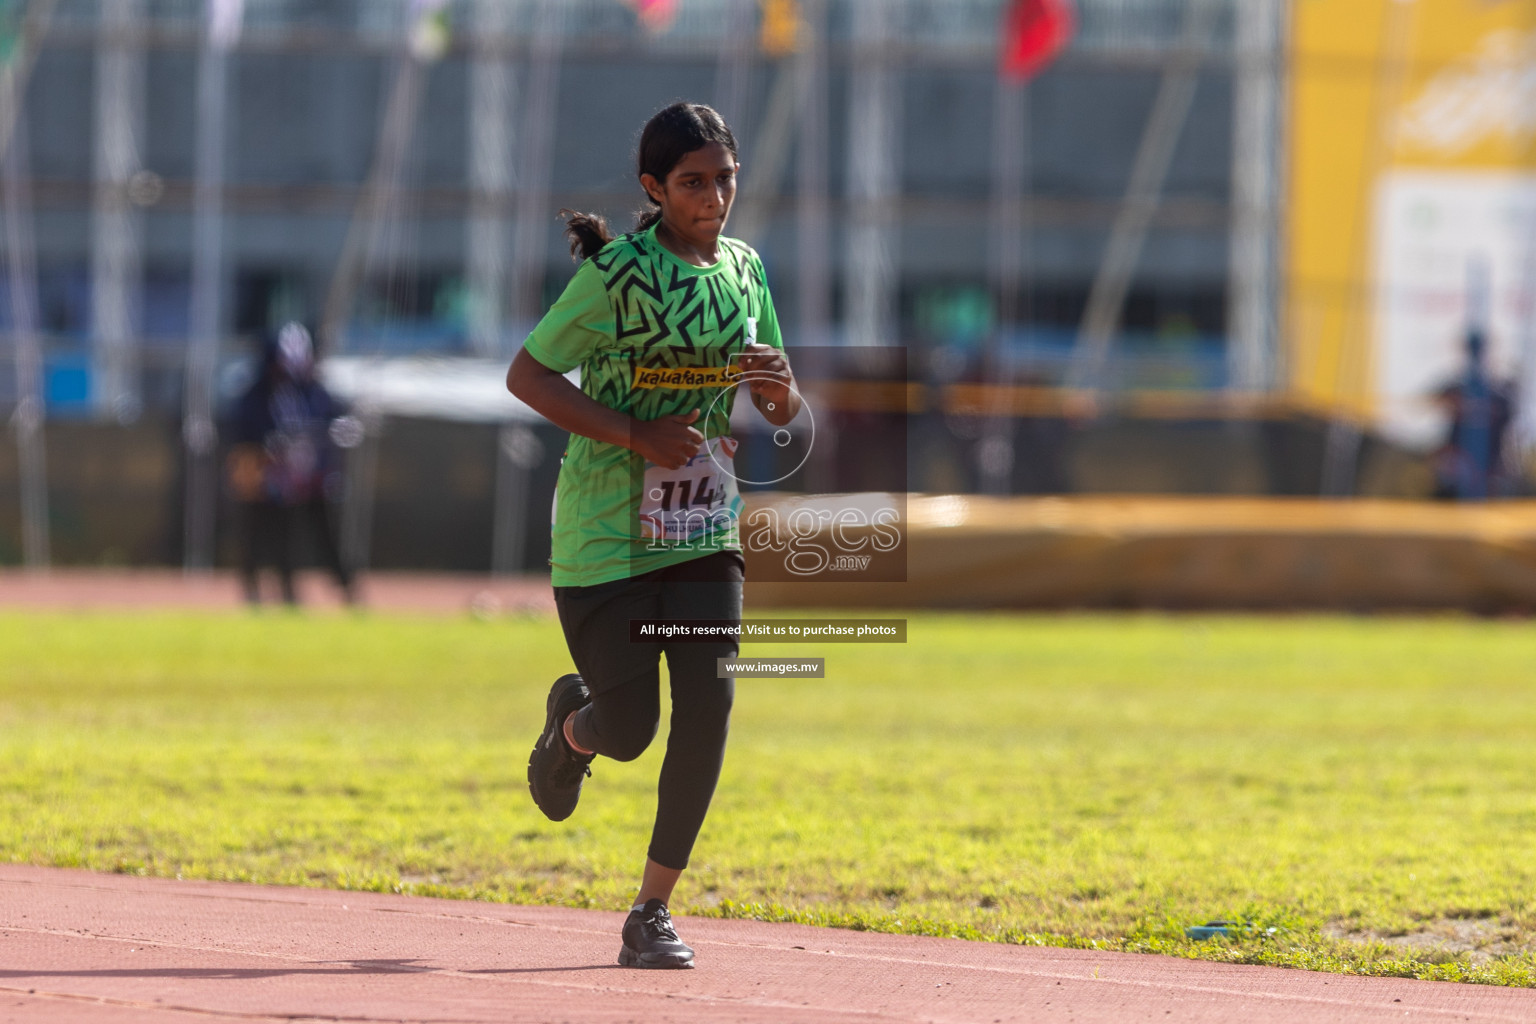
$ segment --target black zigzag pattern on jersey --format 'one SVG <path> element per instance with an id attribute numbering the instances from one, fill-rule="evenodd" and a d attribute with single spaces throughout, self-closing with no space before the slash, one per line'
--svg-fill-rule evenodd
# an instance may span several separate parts
<path id="1" fill-rule="evenodd" d="M 763 284 L 761 265 L 748 245 L 722 237 L 720 258 L 728 264 L 727 272 L 692 276 L 660 252 L 654 240 L 641 231 L 620 237 L 592 257 L 612 304 L 619 351 L 611 355 L 605 372 L 591 382 L 589 393 L 605 405 L 645 418 L 676 406 L 677 396 L 666 389 L 631 390 L 634 367 L 673 368 L 719 366 L 729 361 L 745 344 L 747 318 L 762 315 L 754 298 Z M 728 395 L 722 410 L 728 416 L 730 403 Z"/>
<path id="2" fill-rule="evenodd" d="M 763 284 L 760 266 L 746 245 L 731 239 L 721 239 L 722 258 L 729 263 L 731 273 L 703 276 L 690 275 L 655 251 L 655 243 L 643 233 L 626 234 L 592 257 L 613 303 L 617 339 L 632 350 L 639 365 L 653 367 L 715 365 L 718 361 L 709 350 L 722 348 L 732 353 L 740 349 L 745 336 L 745 319 L 760 312 L 751 307 L 750 286 Z"/>

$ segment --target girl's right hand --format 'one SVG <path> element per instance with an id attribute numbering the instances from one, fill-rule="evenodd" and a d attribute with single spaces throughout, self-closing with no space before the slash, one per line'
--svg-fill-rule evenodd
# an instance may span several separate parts
<path id="1" fill-rule="evenodd" d="M 679 469 L 700 451 L 704 441 L 703 434 L 691 425 L 700 417 L 696 409 L 685 415 L 668 415 L 652 421 L 635 421 L 631 431 L 631 443 L 629 447 L 651 462 L 669 469 Z"/>

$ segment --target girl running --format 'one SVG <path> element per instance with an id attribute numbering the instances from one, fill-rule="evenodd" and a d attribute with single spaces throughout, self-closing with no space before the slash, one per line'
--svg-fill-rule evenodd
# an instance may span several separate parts
<path id="1" fill-rule="evenodd" d="M 652 116 L 639 137 L 638 179 L 651 206 L 631 233 L 613 239 L 602 217 L 571 213 L 566 229 L 581 265 L 561 297 L 537 325 L 508 370 L 511 393 L 572 435 L 558 480 L 552 544 L 552 580 L 560 623 L 578 673 L 558 678 L 547 698 L 545 724 L 530 758 L 527 777 L 535 804 L 553 821 L 571 815 L 596 754 L 626 762 L 642 755 L 659 725 L 659 659 L 666 654 L 672 709 L 653 832 L 637 896 L 623 928 L 619 964 L 647 968 L 692 967 L 694 954 L 671 925 L 667 904 L 689 857 L 720 775 L 735 681 L 717 674 L 717 659 L 737 656 L 736 640 L 634 642 L 632 620 L 701 619 L 740 623 L 743 574 L 730 416 L 738 384 L 746 383 L 756 409 L 773 425 L 786 425 L 800 410 L 761 261 L 749 246 L 721 235 L 736 194 L 737 146 L 731 131 L 713 108 L 678 102 Z M 562 375 L 580 366 L 579 388 Z"/>

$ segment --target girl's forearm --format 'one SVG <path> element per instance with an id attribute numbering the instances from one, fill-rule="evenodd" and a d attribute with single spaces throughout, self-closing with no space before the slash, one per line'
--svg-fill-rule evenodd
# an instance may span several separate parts
<path id="1" fill-rule="evenodd" d="M 540 364 L 524 351 L 519 351 L 508 373 L 507 386 L 510 392 L 557 427 L 595 440 L 630 448 L 635 420 L 626 414 L 603 405 L 589 396 L 564 376 Z"/>

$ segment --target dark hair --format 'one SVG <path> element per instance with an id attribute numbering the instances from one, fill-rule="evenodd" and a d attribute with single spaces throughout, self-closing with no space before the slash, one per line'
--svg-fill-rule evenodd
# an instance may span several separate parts
<path id="1" fill-rule="evenodd" d="M 719 113 L 705 104 L 677 102 L 656 113 L 642 129 L 637 154 L 637 178 L 648 173 L 661 182 L 685 156 L 711 142 L 721 143 L 735 159 L 738 153 L 735 137 Z M 562 208 L 560 213 L 567 216 L 566 230 L 573 258 L 583 260 L 595 254 L 614 237 L 604 217 Z M 651 208 L 638 211 L 635 231 L 645 230 L 661 218 L 659 204 L 646 192 Z"/>

